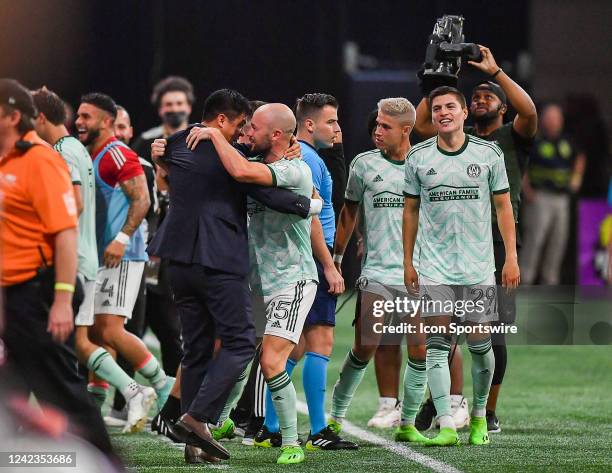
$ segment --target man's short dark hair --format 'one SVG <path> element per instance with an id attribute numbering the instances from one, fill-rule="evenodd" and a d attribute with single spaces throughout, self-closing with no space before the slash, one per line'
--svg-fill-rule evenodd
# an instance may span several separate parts
<path id="1" fill-rule="evenodd" d="M 250 115 L 252 116 L 255 112 L 256 110 L 262 106 L 267 104 L 267 102 L 258 100 L 251 100 L 250 102 L 249 100 L 250 110 Z"/>
<path id="2" fill-rule="evenodd" d="M 151 98 L 151 103 L 157 108 L 159 108 L 162 99 L 165 94 L 169 92 L 183 92 L 186 96 L 187 101 L 191 106 L 195 101 L 193 86 L 186 78 L 178 76 L 170 76 L 161 80 L 154 86 Z"/>
<path id="3" fill-rule="evenodd" d="M 64 123 L 66 119 L 66 110 L 64 101 L 54 92 L 44 87 L 43 87 L 32 92 L 34 102 L 39 112 L 44 114 L 47 120 L 56 126 Z"/>
<path id="4" fill-rule="evenodd" d="M 116 119 L 117 113 L 117 106 L 114 100 L 108 95 L 101 93 L 96 92 L 92 92 L 81 97 L 81 103 L 85 103 L 93 105 L 98 108 L 108 113 L 112 116 L 113 120 Z"/>
<path id="5" fill-rule="evenodd" d="M 220 89 L 210 94 L 205 101 L 204 106 L 202 120 L 207 121 L 213 120 L 220 114 L 225 114 L 231 121 L 241 114 L 250 115 L 251 109 L 249 102 L 244 96 L 235 90 L 227 89 Z"/>
<path id="6" fill-rule="evenodd" d="M 299 123 L 309 118 L 313 118 L 317 114 L 327 105 L 337 109 L 339 105 L 337 99 L 331 95 L 322 93 L 310 93 L 305 95 L 296 101 L 295 113 L 297 122 Z"/>
<path id="7" fill-rule="evenodd" d="M 462 108 L 467 108 L 467 103 L 464 95 L 457 89 L 453 87 L 447 86 L 441 86 L 431 91 L 428 97 L 430 109 L 431 110 L 434 98 L 440 96 L 449 94 L 455 96 L 458 100 Z"/>
<path id="8" fill-rule="evenodd" d="M 372 110 L 368 116 L 367 122 L 368 136 L 371 137 L 373 132 L 377 125 L 378 108 L 376 108 Z"/>

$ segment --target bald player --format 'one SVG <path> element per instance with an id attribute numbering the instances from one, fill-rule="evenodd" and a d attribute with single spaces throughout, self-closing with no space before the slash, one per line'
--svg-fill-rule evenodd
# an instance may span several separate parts
<path id="1" fill-rule="evenodd" d="M 276 463 L 283 464 L 304 462 L 304 453 L 298 442 L 297 427 L 296 394 L 293 384 L 286 370 L 287 359 L 299 340 L 305 320 L 314 300 L 318 281 L 317 271 L 313 256 L 328 251 L 324 241 L 321 225 L 318 219 L 303 219 L 271 210 L 255 200 L 250 200 L 248 206 L 250 218 L 249 229 L 250 283 L 256 326 L 265 319 L 265 325 L 260 362 L 279 420 L 282 438 L 281 454 Z M 313 183 L 310 169 L 301 159 L 289 160 L 283 158 L 296 125 L 295 117 L 287 106 L 276 103 L 262 106 L 254 113 L 247 136 L 254 152 L 259 153 L 258 162 L 245 160 L 216 129 L 209 129 L 207 137 L 211 139 L 227 172 L 239 182 L 282 187 L 308 197 L 313 194 Z M 311 244 L 311 224 L 313 233 L 321 235 Z M 335 290 L 338 294 L 344 290 L 343 282 Z"/>

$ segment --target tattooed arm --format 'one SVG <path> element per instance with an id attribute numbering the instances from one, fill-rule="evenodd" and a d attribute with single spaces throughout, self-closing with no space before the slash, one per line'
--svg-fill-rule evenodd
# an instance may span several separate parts
<path id="1" fill-rule="evenodd" d="M 126 221 L 120 231 L 131 237 L 141 223 L 148 211 L 150 204 L 150 199 L 145 175 L 141 174 L 130 179 L 120 182 L 121 188 L 130 202 Z M 104 257 L 105 266 L 111 268 L 119 265 L 124 254 L 126 245 L 116 240 L 112 240 L 105 250 Z"/>

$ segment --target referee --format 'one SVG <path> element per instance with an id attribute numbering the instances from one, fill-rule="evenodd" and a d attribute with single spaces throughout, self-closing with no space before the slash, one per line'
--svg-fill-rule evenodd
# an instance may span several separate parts
<path id="1" fill-rule="evenodd" d="M 34 132 L 33 119 L 37 113 L 31 94 L 17 81 L 10 79 L 0 79 L 0 183 L 3 199 L 0 215 L 0 243 L 2 250 L 2 272 L 1 283 L 4 294 L 6 324 L 3 336 L 7 351 L 7 367 L 10 373 L 21 378 L 25 392 L 33 392 L 38 400 L 56 406 L 67 414 L 71 430 L 86 439 L 106 454 L 112 454 L 112 448 L 100 414 L 88 397 L 85 380 L 77 374 L 77 359 L 74 352 L 74 310 L 79 307 L 82 297 L 81 286 L 75 298 L 77 262 L 77 209 L 66 162 Z M 6 373 L 2 373 L 1 378 L 6 381 Z"/>

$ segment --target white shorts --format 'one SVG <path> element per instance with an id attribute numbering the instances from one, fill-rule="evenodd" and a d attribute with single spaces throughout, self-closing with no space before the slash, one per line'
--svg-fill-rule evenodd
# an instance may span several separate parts
<path id="1" fill-rule="evenodd" d="M 497 297 L 497 288 L 494 274 L 490 274 L 484 281 L 474 285 L 447 285 L 436 282 L 419 274 L 419 286 L 422 303 L 422 318 L 434 316 L 454 316 L 467 321 L 478 323 L 484 323 L 498 320 Z"/>
<path id="2" fill-rule="evenodd" d="M 77 275 L 83 287 L 84 297 L 82 303 L 79 308 L 79 310 L 74 322 L 76 326 L 92 326 L 94 323 L 94 303 L 96 287 L 96 280 L 91 280 L 87 279 L 80 273 Z"/>
<path id="3" fill-rule="evenodd" d="M 122 261 L 118 267 L 112 268 L 102 267 L 98 269 L 95 296 L 95 314 L 108 314 L 122 316 L 127 319 L 131 318 L 133 309 L 138 296 L 145 263 L 144 261 Z"/>
<path id="4" fill-rule="evenodd" d="M 256 329 L 256 336 L 273 335 L 286 339 L 296 344 L 298 343 L 305 321 L 314 301 L 317 288 L 317 282 L 312 280 L 305 280 L 284 288 L 268 296 L 252 296 L 252 311 Z"/>

